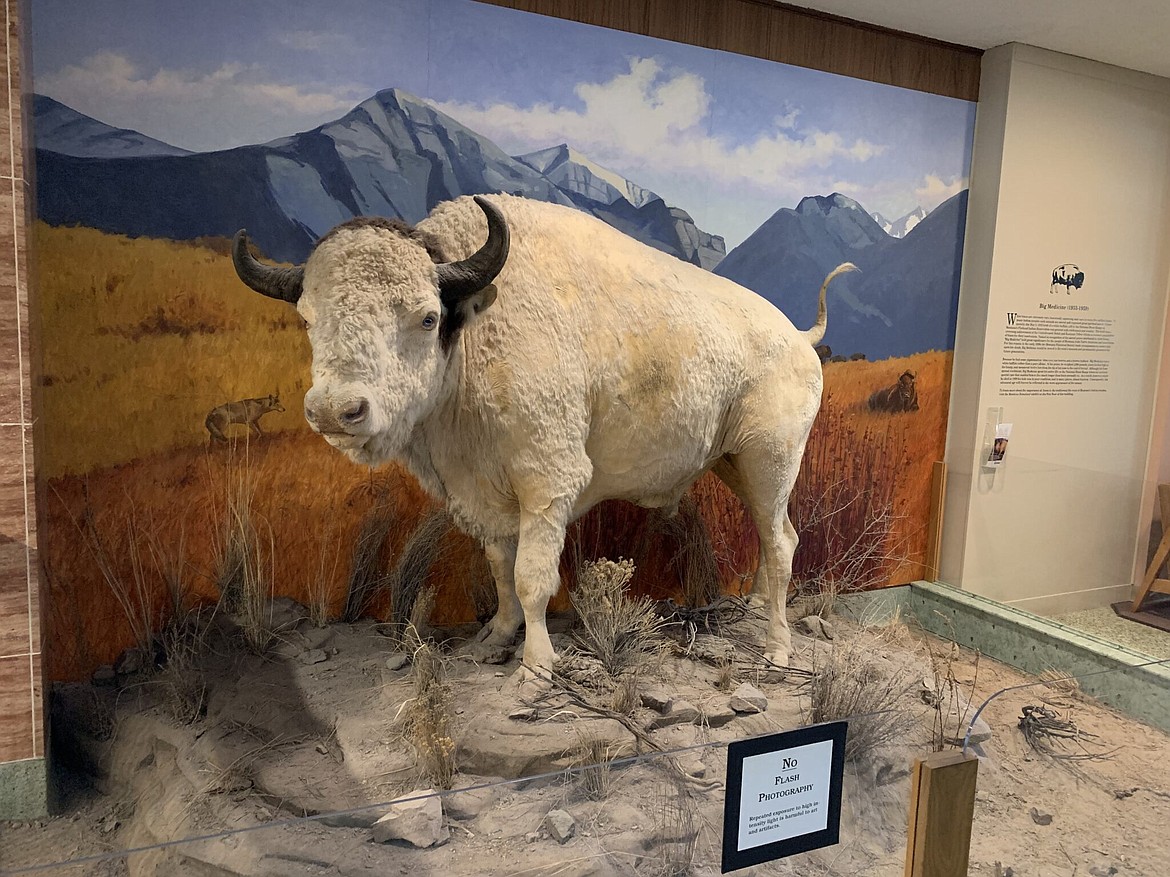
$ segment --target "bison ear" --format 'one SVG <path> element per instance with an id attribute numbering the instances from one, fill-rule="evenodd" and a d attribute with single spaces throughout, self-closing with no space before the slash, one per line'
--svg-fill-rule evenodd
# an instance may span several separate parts
<path id="1" fill-rule="evenodd" d="M 494 303 L 498 294 L 494 284 L 489 285 L 463 298 L 448 309 L 444 309 L 443 316 L 440 325 L 440 340 L 443 350 L 447 352 L 458 336 L 459 332 L 471 323 Z"/>

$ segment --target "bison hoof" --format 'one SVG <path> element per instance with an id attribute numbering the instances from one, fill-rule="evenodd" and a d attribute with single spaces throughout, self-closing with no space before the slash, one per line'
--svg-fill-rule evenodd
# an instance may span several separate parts
<path id="1" fill-rule="evenodd" d="M 768 650 L 764 655 L 765 669 L 769 671 L 777 671 L 782 672 L 789 668 L 789 655 L 786 650 Z"/>

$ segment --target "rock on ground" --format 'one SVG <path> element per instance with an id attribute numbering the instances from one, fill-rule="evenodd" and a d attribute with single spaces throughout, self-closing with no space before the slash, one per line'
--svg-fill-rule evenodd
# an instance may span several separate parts
<path id="1" fill-rule="evenodd" d="M 442 804 L 433 789 L 419 789 L 411 792 L 391 804 L 389 812 L 375 823 L 372 830 L 375 842 L 383 843 L 393 840 L 402 840 L 416 847 L 423 848 L 440 845 L 449 838 L 449 831 L 443 824 Z"/>
<path id="2" fill-rule="evenodd" d="M 573 837 L 576 831 L 576 822 L 572 815 L 561 809 L 551 810 L 546 816 L 543 825 L 544 829 L 559 843 L 563 844 Z"/>
<path id="3" fill-rule="evenodd" d="M 767 698 L 760 690 L 750 683 L 744 681 L 733 693 L 729 702 L 730 708 L 738 713 L 760 713 L 766 711 L 768 704 Z"/>

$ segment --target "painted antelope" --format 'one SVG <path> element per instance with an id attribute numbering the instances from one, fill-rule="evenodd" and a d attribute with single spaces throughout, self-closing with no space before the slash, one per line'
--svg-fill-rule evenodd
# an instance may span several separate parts
<path id="1" fill-rule="evenodd" d="M 284 412 L 285 408 L 281 404 L 278 396 L 273 394 L 266 397 L 254 398 L 225 403 L 211 410 L 205 420 L 205 425 L 210 435 L 210 442 L 213 447 L 216 442 L 227 443 L 226 428 L 232 424 L 245 424 L 256 438 L 263 435 L 259 422 L 261 417 L 270 412 Z"/>

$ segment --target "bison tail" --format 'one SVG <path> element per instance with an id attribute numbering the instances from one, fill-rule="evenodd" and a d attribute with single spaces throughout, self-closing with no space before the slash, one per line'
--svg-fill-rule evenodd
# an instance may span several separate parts
<path id="1" fill-rule="evenodd" d="M 831 281 L 841 274 L 853 271 L 860 272 L 859 268 L 852 263 L 847 262 L 840 265 L 827 275 L 820 289 L 817 319 L 813 326 L 804 333 L 810 345 L 815 346 L 823 340 L 827 326 L 827 316 L 826 299 L 827 289 Z"/>

